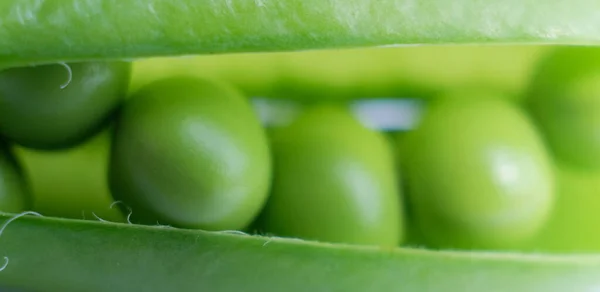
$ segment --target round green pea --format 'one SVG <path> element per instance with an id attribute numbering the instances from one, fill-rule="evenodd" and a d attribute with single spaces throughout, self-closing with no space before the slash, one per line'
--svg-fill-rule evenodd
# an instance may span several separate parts
<path id="1" fill-rule="evenodd" d="M 586 169 L 600 169 L 600 49 L 588 47 L 570 47 L 557 49 L 544 58 L 539 65 L 530 85 L 528 97 L 528 107 L 543 133 L 556 157 L 563 162 L 570 165 Z"/>
<path id="2" fill-rule="evenodd" d="M 259 213 L 267 198 L 271 174 L 271 163 L 266 135 L 248 100 L 235 90 L 219 83 L 188 77 L 174 77 L 157 81 L 142 88 L 125 103 L 115 125 L 109 169 L 110 189 L 115 200 L 119 200 L 132 209 L 132 222 L 148 224 L 164 224 L 187 228 L 196 228 L 208 230 L 240 230 L 249 225 Z"/>
<path id="3" fill-rule="evenodd" d="M 124 62 L 92 62 L 86 63 L 55 64 L 27 67 L 11 68 L 0 71 L 0 134 L 25 147 L 40 149 L 53 149 L 70 147 L 81 142 L 98 133 L 121 103 L 128 87 L 131 65 Z"/>
<path id="4" fill-rule="evenodd" d="M 0 212 L 14 213 L 18 213 L 29 210 L 32 205 L 32 198 L 20 165 L 6 144 L 0 141 Z"/>
<path id="5" fill-rule="evenodd" d="M 417 128 L 405 137 L 403 148 L 403 167 L 405 171 L 409 204 L 413 221 L 429 246 L 442 248 L 487 249 L 513 248 L 531 239 L 545 223 L 551 212 L 554 200 L 554 181 L 551 162 L 544 144 L 527 116 L 519 109 L 505 101 L 491 96 L 476 95 L 467 97 L 444 96 L 429 105 Z"/>
<path id="6" fill-rule="evenodd" d="M 346 108 L 322 105 L 309 109 L 290 125 L 272 131 L 271 140 L 274 168 L 272 192 L 261 218 L 261 222 L 264 232 L 281 236 L 292 237 L 329 242 L 391 246 L 397 245 L 403 238 L 404 232 L 400 192 L 397 184 L 392 151 L 387 139 L 381 134 L 366 128 L 355 119 Z"/>

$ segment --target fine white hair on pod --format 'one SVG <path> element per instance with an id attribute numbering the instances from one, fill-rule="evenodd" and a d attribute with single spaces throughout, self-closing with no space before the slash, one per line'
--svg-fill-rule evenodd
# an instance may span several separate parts
<path id="1" fill-rule="evenodd" d="M 128 223 L 128 224 L 132 224 L 131 220 L 130 220 L 132 213 L 133 212 L 131 207 L 130 207 L 123 202 L 119 200 L 117 200 L 112 203 L 109 208 L 112 209 L 115 205 L 120 204 L 124 206 L 128 211 L 128 215 L 127 213 L 126 219 Z"/>
<path id="2" fill-rule="evenodd" d="M 234 234 L 248 236 L 250 235 L 246 233 L 241 231 L 235 230 L 224 230 L 220 231 L 215 231 L 215 233 L 221 233 L 230 234 Z"/>
<path id="3" fill-rule="evenodd" d="M 66 82 L 60 86 L 60 89 L 64 89 L 71 83 L 73 76 L 72 70 L 70 66 L 64 62 L 60 62 L 59 64 L 66 68 L 66 69 L 68 73 L 68 78 Z"/>
<path id="4" fill-rule="evenodd" d="M 91 212 L 94 217 L 99 221 L 104 222 L 108 222 L 110 221 L 101 218 L 93 212 Z"/>
<path id="5" fill-rule="evenodd" d="M 10 218 L 6 220 L 0 228 L 0 237 L 4 231 L 10 223 L 19 218 L 28 215 L 32 215 L 42 217 L 44 216 L 34 211 L 27 211 L 17 214 Z M 4 263 L 0 268 L 0 272 L 4 270 L 8 265 L 10 259 L 6 256 L 4 256 Z"/>

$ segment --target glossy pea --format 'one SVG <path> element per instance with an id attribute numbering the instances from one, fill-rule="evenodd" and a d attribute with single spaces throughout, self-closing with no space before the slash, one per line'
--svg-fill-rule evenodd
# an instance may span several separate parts
<path id="1" fill-rule="evenodd" d="M 32 198 L 24 176 L 23 172 L 19 163 L 9 148 L 4 142 L 0 141 L 0 212 L 15 213 L 19 213 L 30 209 L 32 205 Z"/>
<path id="2" fill-rule="evenodd" d="M 45 149 L 65 148 L 77 144 L 99 132 L 120 104 L 126 92 L 130 76 L 130 64 L 123 62 L 92 62 L 86 63 L 56 64 L 11 68 L 0 71 L 0 134 L 19 144 L 30 148 Z"/>
<path id="3" fill-rule="evenodd" d="M 148 224 L 165 224 L 182 227 L 210 230 L 225 230 L 242 229 L 251 223 L 262 208 L 268 194 L 271 171 L 270 157 L 266 135 L 248 101 L 235 90 L 225 85 L 205 80 L 188 77 L 173 77 L 154 82 L 142 88 L 126 102 L 116 123 L 109 169 L 110 188 L 114 198 L 123 202 L 131 208 L 133 221 Z"/>
<path id="4" fill-rule="evenodd" d="M 478 94 L 473 96 L 445 96 L 430 104 L 418 127 L 405 137 L 403 161 L 407 182 L 409 203 L 413 221 L 429 246 L 448 248 L 475 248 L 479 249 L 514 248 L 532 238 L 544 224 L 551 212 L 554 200 L 554 180 L 551 162 L 545 146 L 536 130 L 528 118 L 520 109 L 498 98 Z"/>
<path id="5" fill-rule="evenodd" d="M 531 82 L 529 90 L 528 108 L 542 131 L 555 156 L 562 162 L 575 167 L 586 169 L 600 169 L 600 49 L 591 47 L 572 47 L 556 49 L 542 59 Z"/>
<path id="6" fill-rule="evenodd" d="M 283 236 L 330 242 L 392 246 L 397 245 L 404 237 L 402 209 L 390 145 L 383 135 L 366 128 L 355 119 L 346 108 L 334 106 L 317 106 L 309 109 L 290 125 L 274 130 L 271 136 L 274 170 L 272 192 L 261 218 L 262 224 L 265 232 Z"/>

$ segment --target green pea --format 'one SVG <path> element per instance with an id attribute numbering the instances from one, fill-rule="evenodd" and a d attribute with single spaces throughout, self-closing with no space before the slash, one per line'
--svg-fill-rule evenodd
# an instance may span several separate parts
<path id="1" fill-rule="evenodd" d="M 436 102 L 430 104 L 417 128 L 405 137 L 403 163 L 406 170 L 408 193 L 413 218 L 428 244 L 435 247 L 466 248 L 512 248 L 530 240 L 546 222 L 554 202 L 554 181 L 551 162 L 544 144 L 533 126 L 524 113 L 509 103 L 485 94 L 477 94 L 473 96 L 443 96 Z"/>
<path id="2" fill-rule="evenodd" d="M 109 169 L 110 188 L 115 199 L 122 201 L 131 208 L 133 221 L 149 224 L 166 224 L 183 227 L 211 230 L 242 229 L 251 223 L 263 206 L 268 194 L 271 164 L 266 135 L 248 101 L 235 90 L 221 84 L 191 77 L 174 77 L 154 82 L 142 88 L 126 102 L 116 124 Z"/>
<path id="3" fill-rule="evenodd" d="M 274 164 L 274 173 L 272 193 L 261 217 L 265 232 L 288 237 L 296 237 L 321 241 L 392 246 L 397 245 L 403 237 L 403 229 L 399 189 L 397 185 L 393 158 L 390 146 L 384 136 L 362 126 L 345 108 L 330 106 L 319 106 L 310 109 L 289 125 L 272 132 L 272 149 Z"/>
<path id="4" fill-rule="evenodd" d="M 43 65 L 30 67 L 11 68 L 0 71 L 0 134 L 21 145 L 32 148 L 47 149 L 65 148 L 81 142 L 98 133 L 121 102 L 129 84 L 130 64 L 122 62 L 102 62 L 100 63 L 83 63 Z"/>
<path id="5" fill-rule="evenodd" d="M 19 213 L 30 209 L 32 205 L 32 199 L 29 188 L 26 183 L 24 175 L 20 165 L 13 154 L 5 143 L 0 140 L 0 212 Z"/>
<path id="6" fill-rule="evenodd" d="M 555 155 L 561 161 L 574 166 L 589 169 L 600 169 L 600 48 L 573 47 L 557 49 L 551 53 L 542 60 L 530 85 L 528 107 L 537 122 Z"/>

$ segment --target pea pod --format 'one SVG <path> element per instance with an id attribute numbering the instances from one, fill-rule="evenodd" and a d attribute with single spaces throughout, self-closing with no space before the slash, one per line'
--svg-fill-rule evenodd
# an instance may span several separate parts
<path id="1" fill-rule="evenodd" d="M 0 242 L 1 255 L 8 256 L 9 264 L 0 274 L 0 287 L 19 288 L 28 291 L 66 291 L 333 291 L 467 291 L 506 291 L 508 286 L 513 292 L 594 291 L 600 284 L 600 256 L 553 256 L 483 253 L 470 253 L 413 249 L 385 249 L 320 243 L 296 240 L 154 227 L 35 217 L 23 217 L 12 222 L 2 235 Z M 3 221 L 10 217 L 0 215 Z"/>
<path id="2" fill-rule="evenodd" d="M 419 1 L 397 0 L 372 1 L 356 0 L 321 0 L 293 1 L 263 0 L 208 0 L 204 1 L 188 0 L 90 0 L 83 2 L 79 0 L 50 1 L 26 0 L 8 0 L 0 2 L 0 64 L 22 64 L 95 59 L 115 59 L 214 53 L 272 51 L 416 44 L 479 43 L 543 43 L 547 44 L 596 43 L 600 41 L 600 20 L 594 12 L 600 10 L 600 3 L 592 0 L 579 0 L 572 2 L 557 0 L 545 1 L 543 5 L 536 1 L 507 0 L 494 2 L 473 0 L 448 1 L 444 0 Z"/>
<path id="3" fill-rule="evenodd" d="M 590 291 L 599 286 L 600 261 L 599 257 L 549 256 L 431 251 L 407 249 L 384 250 L 235 235 L 45 218 L 24 218 L 13 222 L 0 238 L 0 248 L 10 259 L 9 266 L 0 273 L 0 283 L 5 287 L 39 290 L 86 291 L 127 290 L 245 290 L 254 289 L 354 291 L 398 289 L 420 291 L 507 291 Z M 393 0 L 373 1 L 349 0 L 263 1 L 125 0 L 56 1 L 9 0 L 0 2 L 0 64 L 10 66 L 80 60 L 115 59 L 222 52 L 292 50 L 400 44 L 487 43 L 519 42 L 524 43 L 595 43 L 600 40 L 600 19 L 596 16 L 600 3 L 587 0 L 572 2 L 553 0 L 544 2 L 515 0 L 488 2 L 472 0 L 448 1 L 444 0 L 422 1 Z"/>

